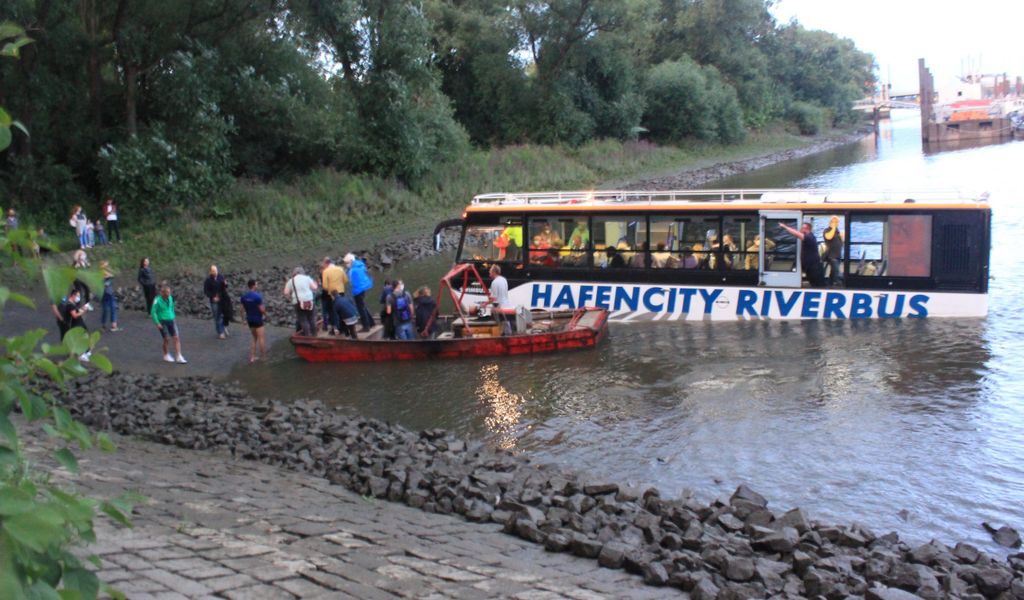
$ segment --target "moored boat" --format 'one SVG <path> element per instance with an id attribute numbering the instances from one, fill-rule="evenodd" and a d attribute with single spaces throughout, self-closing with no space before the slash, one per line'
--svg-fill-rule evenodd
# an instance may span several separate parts
<path id="1" fill-rule="evenodd" d="M 456 307 L 453 314 L 439 314 L 436 310 L 432 318 L 439 332 L 436 337 L 410 340 L 392 340 L 383 338 L 383 330 L 379 325 L 364 337 L 356 339 L 323 335 L 313 336 L 293 335 L 290 340 L 298 355 L 309 362 L 359 362 L 509 356 L 546 353 L 595 347 L 607 334 L 608 312 L 601 308 L 583 308 L 568 310 L 521 310 L 515 315 L 487 314 L 469 315 L 463 309 L 463 296 L 451 288 L 451 278 L 462 276 L 461 290 L 466 290 L 469 276 L 474 275 L 478 285 L 484 285 L 474 265 L 457 265 L 441 280 L 441 289 L 447 289 Z M 515 333 L 502 333 L 515 321 Z"/>

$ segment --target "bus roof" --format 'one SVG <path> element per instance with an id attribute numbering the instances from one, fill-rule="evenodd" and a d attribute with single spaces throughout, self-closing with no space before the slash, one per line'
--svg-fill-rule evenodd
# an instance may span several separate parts
<path id="1" fill-rule="evenodd" d="M 987 209 L 988 193 L 968 194 L 958 191 L 857 191 L 798 189 L 774 189 L 770 190 L 681 190 L 659 191 L 619 191 L 603 190 L 483 194 L 474 197 L 467 212 L 507 211 L 511 207 L 526 208 L 543 212 L 557 211 L 618 210 L 662 210 L 667 209 L 698 210 L 717 209 L 740 210 L 793 209 L 804 210 L 850 208 L 877 208 L 889 210 L 908 210 L 926 208 L 967 209 Z"/>

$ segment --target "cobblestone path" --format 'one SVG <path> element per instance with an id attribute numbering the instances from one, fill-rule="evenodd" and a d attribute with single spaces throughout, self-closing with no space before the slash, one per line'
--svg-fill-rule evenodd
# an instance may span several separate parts
<path id="1" fill-rule="evenodd" d="M 115 528 L 105 517 L 97 520 L 98 543 L 90 548 L 104 560 L 100 576 L 133 599 L 226 598 L 236 600 L 307 598 L 358 599 L 429 598 L 515 598 L 519 599 L 662 598 L 686 596 L 677 589 L 646 587 L 638 576 L 598 567 L 596 561 L 545 552 L 541 547 L 500 532 L 499 525 L 470 523 L 451 516 L 431 514 L 399 504 L 365 499 L 325 480 L 230 457 L 222 453 L 192 451 L 116 436 L 116 453 L 80 452 L 81 475 L 73 476 L 58 470 L 56 476 L 73 480 L 82 492 L 106 498 L 134 488 L 147 497 L 147 502 L 137 507 L 132 530 Z"/>

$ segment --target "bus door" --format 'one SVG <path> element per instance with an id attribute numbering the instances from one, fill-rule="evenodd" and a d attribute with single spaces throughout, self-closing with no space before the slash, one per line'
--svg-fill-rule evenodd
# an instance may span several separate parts
<path id="1" fill-rule="evenodd" d="M 782 223 L 799 230 L 801 219 L 801 212 L 792 210 L 761 210 L 760 217 L 758 248 L 759 280 L 760 285 L 772 287 L 788 287 L 799 288 L 801 284 L 800 251 L 800 241 L 780 226 Z"/>

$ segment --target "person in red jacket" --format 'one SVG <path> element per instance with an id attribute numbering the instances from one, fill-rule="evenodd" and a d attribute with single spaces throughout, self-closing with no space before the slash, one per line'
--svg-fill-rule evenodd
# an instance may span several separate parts
<path id="1" fill-rule="evenodd" d="M 122 242 L 119 228 L 118 209 L 116 204 L 112 198 L 108 197 L 102 207 L 102 213 L 103 217 L 106 222 L 106 227 L 108 234 L 108 240 L 112 243 L 116 234 L 118 243 Z"/>

